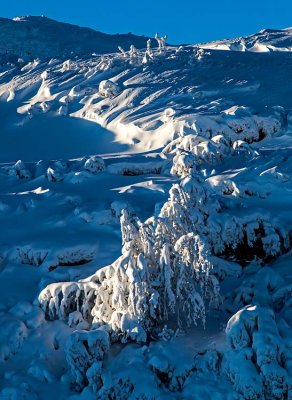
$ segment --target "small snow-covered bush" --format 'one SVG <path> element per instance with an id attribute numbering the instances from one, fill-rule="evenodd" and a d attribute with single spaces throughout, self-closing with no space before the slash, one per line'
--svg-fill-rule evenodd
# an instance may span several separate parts
<path id="1" fill-rule="evenodd" d="M 74 69 L 74 67 L 71 60 L 69 59 L 65 61 L 64 60 L 61 71 L 64 72 L 69 71 L 73 69 Z"/>
<path id="2" fill-rule="evenodd" d="M 92 156 L 86 160 L 84 164 L 84 169 L 94 174 L 100 173 L 100 172 L 104 171 L 106 167 L 105 166 L 104 160 L 100 157 L 96 156 Z"/>
<path id="3" fill-rule="evenodd" d="M 291 350 L 288 349 L 279 333 L 273 310 L 267 307 L 251 306 L 241 310 L 231 318 L 226 329 L 229 351 L 226 355 L 225 372 L 233 383 L 237 391 L 243 394 L 245 399 L 265 398 L 268 399 L 283 399 L 287 397 L 292 390 L 292 383 L 290 361 L 291 363 Z"/>
<path id="4" fill-rule="evenodd" d="M 17 353 L 22 346 L 26 338 L 28 333 L 26 325 L 22 321 L 15 317 L 7 315 L 0 315 L 0 363 L 4 362 L 10 358 Z"/>
<path id="5" fill-rule="evenodd" d="M 83 319 L 82 313 L 81 312 L 76 310 L 70 313 L 68 319 L 68 323 L 69 327 L 74 327 L 79 330 L 84 330 L 89 328 L 89 323 Z"/>
<path id="6" fill-rule="evenodd" d="M 66 347 L 66 359 L 70 367 L 72 376 L 74 377 L 74 383 L 79 389 L 89 384 L 91 384 L 94 391 L 97 391 L 101 386 L 101 381 L 100 376 L 102 368 L 102 364 L 101 362 L 109 349 L 109 336 L 106 331 L 97 329 L 98 330 L 84 331 L 75 331 L 69 336 Z"/>
<path id="7" fill-rule="evenodd" d="M 48 254 L 48 250 L 35 250 L 32 248 L 28 246 L 25 247 L 21 247 L 17 248 L 15 252 L 14 251 L 11 258 L 16 260 L 15 261 L 25 265 L 39 266 L 43 263 Z"/>
<path id="8" fill-rule="evenodd" d="M 55 257 L 58 266 L 69 266 L 80 265 L 85 264 L 89 262 L 94 258 L 95 254 L 95 249 L 89 246 L 90 247 L 84 246 L 76 246 L 78 247 L 66 248 L 59 251 L 58 251 Z"/>
<path id="9" fill-rule="evenodd" d="M 46 176 L 49 181 L 52 182 L 59 182 L 63 180 L 64 178 L 64 176 L 62 172 L 54 169 L 50 167 L 49 167 L 46 172 Z"/>
<path id="10" fill-rule="evenodd" d="M 30 171 L 28 170 L 23 161 L 19 160 L 12 166 L 6 166 L 2 167 L 2 171 L 6 172 L 8 175 L 17 177 L 19 179 L 31 179 L 32 175 Z"/>
<path id="11" fill-rule="evenodd" d="M 110 98 L 117 96 L 121 91 L 121 87 L 116 83 L 111 81 L 112 80 L 104 80 L 100 82 L 99 87 L 99 92 L 102 96 Z"/>
<path id="12" fill-rule="evenodd" d="M 108 166 L 108 172 L 114 174 L 116 174 L 128 176 L 132 176 L 148 174 L 160 174 L 162 169 L 162 165 L 164 165 L 160 162 L 148 162 L 138 163 L 124 162 L 122 163 L 118 163 L 112 164 Z"/>
<path id="13" fill-rule="evenodd" d="M 241 304 L 247 301 L 251 304 L 245 306 L 232 316 L 227 325 L 226 331 L 228 351 L 224 355 L 222 371 L 234 385 L 235 389 L 247 399 L 263 398 L 268 399 L 282 399 L 289 398 L 292 393 L 292 371 L 291 366 L 292 356 L 291 347 L 287 338 L 287 332 L 291 330 L 291 304 L 285 302 L 286 288 L 284 281 L 277 273 L 266 267 L 258 272 L 252 280 L 247 291 L 238 294 L 235 304 Z M 285 309 L 286 313 L 280 312 Z M 290 314 L 286 312 L 290 309 Z"/>

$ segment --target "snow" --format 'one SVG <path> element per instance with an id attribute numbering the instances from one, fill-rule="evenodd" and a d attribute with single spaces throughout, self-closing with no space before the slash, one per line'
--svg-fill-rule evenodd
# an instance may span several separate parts
<path id="1" fill-rule="evenodd" d="M 291 30 L 264 30 L 253 36 L 203 45 L 172 47 L 166 45 L 167 36 L 155 35 L 156 41 L 131 35 L 111 37 L 92 31 L 86 45 L 79 47 L 78 41 L 83 39 L 84 29 L 38 17 L 22 17 L 14 20 L 1 19 L 0 48 L 6 40 L 14 51 L 0 57 L 0 113 L 2 130 L 0 136 L 0 238 L 0 398 L 19 399 L 162 399 L 289 399 L 292 391 L 291 350 L 291 252 L 292 202 L 291 157 Z M 60 37 L 70 32 L 77 38 L 65 51 Z M 21 49 L 14 45 L 23 31 L 28 35 Z M 26 27 L 34 27 L 39 32 L 32 43 Z M 28 45 L 33 56 L 28 59 L 22 55 Z"/>
<path id="2" fill-rule="evenodd" d="M 257 34 L 245 37 L 233 39 L 229 39 L 217 41 L 205 44 L 204 43 L 201 48 L 233 51 L 239 51 L 246 52 L 246 51 L 263 53 L 267 52 L 282 51 L 280 52 L 287 51 L 287 52 L 292 51 L 291 41 L 292 33 L 292 27 L 280 30 L 264 29 L 257 33 Z"/>
<path id="3" fill-rule="evenodd" d="M 138 48 L 146 47 L 146 41 L 148 38 L 131 34 L 121 34 L 111 35 L 98 32 L 88 28 L 83 28 L 70 24 L 58 22 L 46 17 L 26 16 L 13 18 L 12 20 L 5 18 L 0 18 L 0 53 L 8 54 L 13 57 L 21 57 L 26 60 L 32 60 L 37 58 L 48 59 L 54 57 L 62 58 L 71 57 L 75 55 L 82 56 L 91 56 L 92 53 L 100 54 L 114 52 L 118 51 L 118 45 L 122 46 L 127 50 L 132 43 Z"/>

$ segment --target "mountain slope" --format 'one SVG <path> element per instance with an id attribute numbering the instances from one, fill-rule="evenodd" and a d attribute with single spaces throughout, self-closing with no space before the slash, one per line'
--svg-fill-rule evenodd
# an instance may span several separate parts
<path id="1" fill-rule="evenodd" d="M 93 53 L 101 54 L 114 52 L 118 51 L 118 44 L 128 50 L 131 43 L 138 48 L 146 48 L 146 42 L 148 38 L 129 34 L 122 34 L 112 35 L 106 34 L 87 28 L 82 28 L 78 26 L 60 22 L 44 17 L 38 17 L 30 16 L 28 17 L 19 17 L 12 20 L 4 18 L 0 18 L 0 54 L 8 54 L 12 56 L 25 58 L 27 60 L 32 60 L 35 58 L 47 59 L 55 57 L 64 58 L 75 56 L 89 56 Z"/>

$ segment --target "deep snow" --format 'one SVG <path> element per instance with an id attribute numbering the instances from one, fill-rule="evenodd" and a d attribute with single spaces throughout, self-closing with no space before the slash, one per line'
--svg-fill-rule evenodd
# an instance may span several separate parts
<path id="1" fill-rule="evenodd" d="M 286 399 L 291 397 L 291 229 L 292 225 L 291 136 L 292 41 L 290 29 L 276 32 L 265 31 L 239 42 L 253 51 L 247 52 L 228 42 L 223 49 L 216 43 L 205 45 L 206 50 L 191 46 L 156 49 L 135 50 L 99 56 L 81 53 L 71 58 L 62 52 L 52 61 L 45 60 L 52 53 L 36 55 L 41 59 L 28 62 L 3 59 L 0 71 L 0 222 L 0 399 L 129 399 Z M 221 303 L 205 307 L 206 323 L 187 328 L 176 325 L 175 318 L 159 321 L 160 328 L 167 323 L 170 329 L 146 331 L 146 312 L 139 321 L 143 334 L 128 322 L 113 319 L 112 282 L 126 286 L 131 279 L 116 280 L 121 267 L 127 266 L 132 241 L 123 237 L 123 253 L 120 220 L 122 209 L 126 209 L 129 217 L 136 216 L 143 222 L 153 216 L 149 226 L 163 220 L 170 225 L 174 236 L 193 232 L 210 247 L 211 256 L 203 252 L 196 264 L 210 259 L 214 265 L 209 274 L 220 281 Z M 92 318 L 65 306 L 76 307 L 76 299 L 86 306 L 88 298 L 82 296 L 83 292 L 92 288 L 92 317 L 96 324 L 103 318 L 110 332 L 118 335 L 118 340 L 108 348 L 108 339 L 104 330 L 91 329 Z M 173 223 L 173 213 L 178 205 L 174 190 L 180 187 L 186 195 L 192 190 L 186 209 L 198 220 L 189 228 L 178 211 L 178 224 Z M 98 295 L 104 289 L 108 316 L 103 317 Z M 278 47 L 278 51 L 254 51 L 256 46 Z M 103 53 L 113 53 L 112 43 L 105 39 Z M 148 284 L 151 289 L 159 287 L 159 274 Z M 38 25 L 46 30 L 48 21 L 37 18 Z M 149 263 L 147 250 L 140 251 Z M 155 233 L 155 246 L 161 240 Z M 166 273 L 163 282 L 169 290 Z M 146 344 L 139 343 L 146 336 Z"/>

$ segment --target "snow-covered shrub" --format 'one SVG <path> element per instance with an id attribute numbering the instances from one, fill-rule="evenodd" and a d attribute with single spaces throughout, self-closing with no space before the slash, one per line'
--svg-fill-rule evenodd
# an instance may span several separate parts
<path id="1" fill-rule="evenodd" d="M 68 71 L 73 69 L 72 61 L 69 59 L 65 61 L 64 60 L 61 71 L 64 72 Z"/>
<path id="2" fill-rule="evenodd" d="M 104 330 L 95 329 L 97 330 L 85 331 L 75 331 L 69 336 L 66 347 L 66 359 L 71 370 L 71 373 L 74 378 L 74 384 L 78 390 L 79 389 L 89 384 L 92 385 L 93 390 L 97 391 L 101 387 L 102 383 L 100 376 L 102 368 L 101 362 L 109 349 L 109 334 Z"/>
<path id="3" fill-rule="evenodd" d="M 144 64 L 148 64 L 148 63 L 153 61 L 153 54 L 151 48 L 151 39 L 148 39 L 147 42 L 147 46 L 142 62 Z"/>
<path id="4" fill-rule="evenodd" d="M 100 82 L 99 87 L 99 92 L 102 96 L 110 98 L 117 96 L 121 91 L 122 90 L 120 86 L 116 83 L 110 80 L 104 80 Z"/>
<path id="5" fill-rule="evenodd" d="M 129 52 L 130 60 L 130 64 L 134 65 L 138 65 L 140 60 L 139 61 L 140 56 L 139 58 L 139 52 L 134 45 L 131 45 L 130 48 Z"/>
<path id="6" fill-rule="evenodd" d="M 175 110 L 172 108 L 168 108 L 164 110 L 164 113 L 162 119 L 163 122 L 168 122 L 173 120 L 175 115 Z"/>
<path id="7" fill-rule="evenodd" d="M 103 373 L 103 365 L 102 361 L 96 361 L 87 369 L 86 373 L 86 377 L 88 381 L 88 385 L 94 393 L 97 393 L 104 385 L 102 373 Z"/>
<path id="8" fill-rule="evenodd" d="M 257 155 L 257 152 L 256 152 L 252 149 L 248 143 L 242 140 L 238 140 L 233 143 L 233 150 L 235 155 L 245 155 L 250 156 Z"/>
<path id="9" fill-rule="evenodd" d="M 22 321 L 15 317 L 8 314 L 9 315 L 0 315 L 0 363 L 4 362 L 10 358 L 17 353 L 22 346 L 24 341 L 27 337 L 28 332 L 26 325 Z"/>
<path id="10" fill-rule="evenodd" d="M 68 321 L 70 314 L 78 310 L 82 314 L 82 318 L 90 324 L 92 323 L 92 310 L 94 306 L 96 298 L 96 294 L 99 286 L 96 282 L 69 282 L 60 284 L 58 283 L 48 285 L 40 294 L 38 299 L 42 309 L 45 312 L 46 318 L 52 320 L 59 319 Z"/>
<path id="11" fill-rule="evenodd" d="M 184 150 L 188 152 L 195 153 L 195 146 L 196 146 L 200 143 L 205 141 L 206 139 L 205 137 L 192 133 L 185 134 L 184 129 L 185 131 L 185 127 L 183 126 L 180 133 L 180 137 L 177 138 L 172 141 L 163 149 L 163 153 L 170 154 L 175 154 L 179 150 Z"/>
<path id="12" fill-rule="evenodd" d="M 209 350 L 205 351 L 201 351 L 197 354 L 195 356 L 192 367 L 190 371 L 183 382 L 183 386 L 179 397 L 186 399 L 192 399 L 197 400 L 206 399 L 210 400 L 214 399 L 227 400 L 244 399 L 244 397 L 238 397 L 238 393 L 232 388 L 231 384 L 221 372 L 221 364 L 222 354 L 215 350 Z"/>
<path id="13" fill-rule="evenodd" d="M 219 135 L 213 136 L 211 140 L 217 145 L 217 150 L 221 155 L 226 156 L 230 154 L 231 150 L 230 144 L 228 140 L 226 139 L 224 135 L 220 134 L 222 135 Z"/>
<path id="14" fill-rule="evenodd" d="M 9 313 L 22 320 L 28 328 L 32 328 L 36 329 L 40 327 L 45 321 L 45 317 L 43 311 L 38 307 L 26 301 L 21 301 L 9 310 Z"/>
<path id="15" fill-rule="evenodd" d="M 240 195 L 240 191 L 236 185 L 233 181 L 229 179 L 223 180 L 212 180 L 211 178 L 211 183 L 212 187 L 216 189 L 216 192 L 222 195 L 228 195 L 226 196 L 233 195 Z"/>
<path id="16" fill-rule="evenodd" d="M 46 259 L 44 264 L 43 262 L 44 267 L 51 271 L 52 270 L 60 266 L 62 267 L 66 267 L 86 264 L 93 260 L 95 253 L 95 249 L 89 246 L 78 246 L 70 248 L 65 248 L 55 253 L 51 253 Z"/>
<path id="17" fill-rule="evenodd" d="M 128 57 L 127 56 L 127 55 L 124 49 L 120 46 L 118 46 L 118 49 L 121 53 L 124 58 Z"/>
<path id="18" fill-rule="evenodd" d="M 2 170 L 8 174 L 8 175 L 17 177 L 19 179 L 31 179 L 32 175 L 30 171 L 28 170 L 23 161 L 19 160 L 12 166 L 6 166 L 2 167 Z"/>
<path id="19" fill-rule="evenodd" d="M 27 265 L 38 266 L 42 264 L 46 258 L 48 254 L 48 250 L 35 250 L 28 246 L 24 246 L 26 247 L 18 247 L 13 253 L 11 257 L 13 259 L 17 262 L 21 264 Z"/>
<path id="20" fill-rule="evenodd" d="M 108 399 L 126 400 L 131 399 L 152 400 L 161 399 L 161 389 L 162 383 L 148 365 L 148 354 L 147 354 L 149 347 L 145 346 L 141 347 L 133 346 L 125 346 L 121 351 L 114 361 L 114 365 L 107 366 L 107 370 L 104 370 L 102 374 L 103 385 L 101 389 L 97 392 L 96 396 L 97 400 Z"/>
<path id="21" fill-rule="evenodd" d="M 104 160 L 100 157 L 96 156 L 92 156 L 86 160 L 84 164 L 84 169 L 94 174 L 96 174 L 101 172 L 105 170 L 105 165 Z"/>
<path id="22" fill-rule="evenodd" d="M 78 330 L 85 330 L 89 328 L 89 323 L 86 321 L 84 319 L 81 312 L 76 310 L 70 313 L 68 319 L 68 326 L 76 328 Z"/>
<path id="23" fill-rule="evenodd" d="M 58 252 L 56 256 L 58 261 L 58 265 L 63 266 L 81 265 L 91 261 L 94 258 L 95 254 L 95 250 L 90 247 L 83 246 L 85 247 L 76 247 L 64 249 Z"/>
<path id="24" fill-rule="evenodd" d="M 162 36 L 164 37 L 159 37 L 158 33 L 156 33 L 155 36 L 156 42 L 157 40 L 158 48 L 160 53 L 165 52 L 166 48 L 166 45 L 167 35 Z"/>
<path id="25" fill-rule="evenodd" d="M 289 399 L 292 391 L 292 371 L 291 366 L 292 356 L 289 333 L 291 329 L 291 303 L 287 302 L 287 294 L 292 292 L 285 284 L 284 280 L 273 270 L 266 267 L 250 277 L 250 282 L 243 282 L 241 294 L 237 293 L 234 303 L 235 307 L 242 306 L 244 302 L 248 303 L 230 318 L 226 328 L 227 349 L 223 353 L 213 350 L 201 352 L 195 356 L 194 362 L 185 380 L 182 393 L 186 396 L 191 388 L 195 390 L 199 377 L 206 379 L 206 372 L 216 386 L 223 381 L 225 388 L 231 381 L 235 392 L 245 399 Z M 244 290 L 248 284 L 248 293 Z"/>
<path id="26" fill-rule="evenodd" d="M 206 350 L 195 355 L 194 360 L 193 366 L 192 370 L 198 372 L 219 373 L 220 371 L 221 364 L 222 358 L 222 354 L 215 350 Z"/>
<path id="27" fill-rule="evenodd" d="M 197 60 L 201 60 L 203 59 L 206 52 L 205 51 L 203 48 L 195 47 L 194 50 L 194 55 Z"/>
<path id="28" fill-rule="evenodd" d="M 108 166 L 108 172 L 114 174 L 129 176 L 143 175 L 154 174 L 160 174 L 162 169 L 163 163 L 161 162 L 144 162 L 138 163 L 125 162 L 121 163 L 115 163 Z"/>
<path id="29" fill-rule="evenodd" d="M 96 70 L 105 71 L 107 71 L 114 67 L 115 65 L 120 66 L 120 59 L 117 57 L 112 57 L 104 55 L 101 55 L 98 63 L 96 67 Z"/>
<path id="30" fill-rule="evenodd" d="M 185 177 L 189 175 L 197 163 L 196 157 L 191 153 L 182 152 L 178 151 L 176 155 L 174 156 L 173 161 L 173 165 L 170 171 L 171 174 L 180 177 Z"/>
<path id="31" fill-rule="evenodd" d="M 225 372 L 233 383 L 237 391 L 243 394 L 246 399 L 253 399 L 263 397 L 267 399 L 284 399 L 291 394 L 292 389 L 291 366 L 292 354 L 285 344 L 279 333 L 273 310 L 267 307 L 255 306 L 251 306 L 243 309 L 233 316 L 229 322 L 226 329 L 229 352 L 226 356 Z"/>
<path id="32" fill-rule="evenodd" d="M 249 282 L 243 283 L 242 288 L 237 294 L 233 303 L 240 306 L 249 303 L 233 315 L 229 321 L 226 330 L 228 350 L 224 355 L 222 371 L 234 385 L 236 390 L 247 399 L 261 398 L 270 399 L 279 399 L 290 398 L 292 391 L 292 371 L 291 366 L 292 356 L 291 347 L 287 338 L 287 332 L 291 330 L 291 304 L 286 303 L 286 294 L 292 291 L 286 291 L 287 287 L 283 279 L 274 271 L 266 267 L 252 277 Z M 286 309 L 286 314 L 281 311 Z"/>
<path id="33" fill-rule="evenodd" d="M 223 226 L 223 231 L 221 236 L 224 247 L 221 251 L 218 247 L 218 253 L 227 257 L 233 256 L 243 264 L 256 258 L 267 262 L 271 260 L 276 256 L 286 252 L 290 249 L 291 245 L 289 236 L 289 232 L 285 231 L 281 226 L 274 225 L 261 215 L 253 216 L 242 219 L 230 218 Z"/>
<path id="34" fill-rule="evenodd" d="M 51 167 L 49 167 L 46 172 L 46 176 L 49 181 L 52 182 L 59 182 L 63 180 L 64 178 L 63 172 L 59 170 L 54 169 Z"/>

